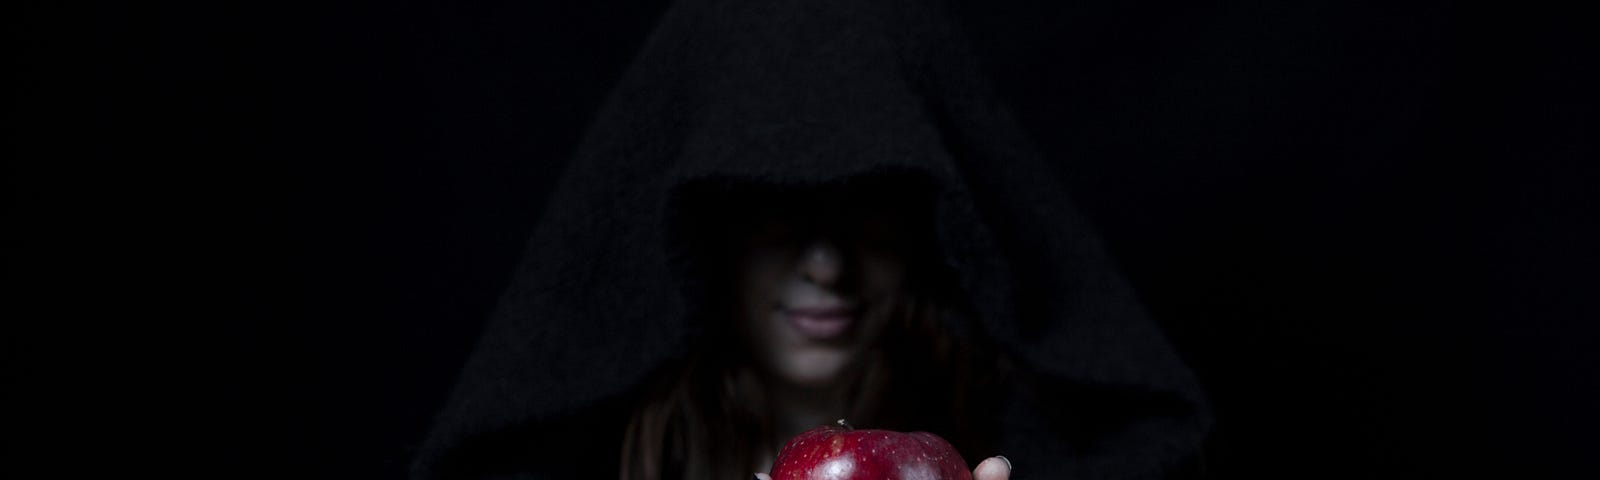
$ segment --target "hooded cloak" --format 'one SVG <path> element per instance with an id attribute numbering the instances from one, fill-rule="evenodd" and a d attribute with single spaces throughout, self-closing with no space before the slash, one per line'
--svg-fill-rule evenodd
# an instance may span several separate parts
<path id="1" fill-rule="evenodd" d="M 1016 464 L 1015 478 L 1168 478 L 1191 471 L 1211 420 L 1199 388 L 1107 256 L 1095 233 L 1073 208 L 1052 167 L 1034 151 L 979 77 L 978 65 L 948 14 L 935 2 L 872 0 L 686 0 L 669 9 L 602 110 L 557 186 L 510 284 L 414 465 L 415 478 L 615 478 L 623 428 L 641 386 L 659 368 L 706 346 L 683 243 L 672 233 L 681 220 L 683 191 L 700 184 L 784 187 L 829 186 L 868 177 L 913 177 L 930 186 L 937 256 L 958 276 L 959 287 L 976 315 L 955 331 L 984 336 L 1024 374 L 1005 385 L 993 416 L 998 452 L 963 452 L 966 456 L 1004 454 Z"/>

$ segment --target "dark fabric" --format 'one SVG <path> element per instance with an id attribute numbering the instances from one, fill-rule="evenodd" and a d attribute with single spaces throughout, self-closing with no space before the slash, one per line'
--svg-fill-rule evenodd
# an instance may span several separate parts
<path id="1" fill-rule="evenodd" d="M 1074 211 L 1051 166 L 1037 156 L 1003 108 L 993 101 L 955 25 L 936 3 L 844 0 L 688 0 L 669 10 L 599 116 L 551 198 L 517 273 L 415 464 L 415 478 L 613 478 L 631 397 L 655 370 L 706 344 L 682 261 L 690 259 L 673 232 L 681 222 L 680 194 L 698 185 L 801 187 L 830 185 L 870 177 L 908 178 L 931 185 L 939 256 L 953 269 L 978 318 L 964 331 L 984 336 L 1015 362 L 1018 373 L 994 414 L 1000 450 L 1017 464 L 1016 478 L 1162 478 L 1188 471 L 1211 421 L 1196 382 L 1143 311 L 1083 218 Z"/>

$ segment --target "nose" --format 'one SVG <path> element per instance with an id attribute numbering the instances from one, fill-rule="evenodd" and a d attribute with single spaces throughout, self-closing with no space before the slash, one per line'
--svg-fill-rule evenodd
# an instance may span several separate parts
<path id="1" fill-rule="evenodd" d="M 805 248 L 801 255 L 800 262 L 800 272 L 805 279 L 819 286 L 832 286 L 839 281 L 844 265 L 842 253 L 836 245 L 826 240 L 819 240 L 812 243 Z"/>

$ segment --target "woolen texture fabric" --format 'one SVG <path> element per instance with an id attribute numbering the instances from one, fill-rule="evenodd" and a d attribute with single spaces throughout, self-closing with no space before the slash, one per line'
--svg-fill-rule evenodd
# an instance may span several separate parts
<path id="1" fill-rule="evenodd" d="M 1166 478 L 1191 473 L 1211 420 L 1199 386 L 1137 301 L 1087 222 L 1074 209 L 1051 164 L 1039 157 L 981 78 L 976 60 L 942 6 L 936 2 L 837 0 L 688 0 L 670 8 L 598 116 L 553 193 L 516 273 L 414 465 L 414 478 L 615 478 L 623 428 L 642 385 L 657 369 L 708 345 L 684 263 L 691 260 L 678 236 L 683 192 L 702 184 L 799 188 L 829 185 L 870 177 L 910 178 L 931 185 L 939 257 L 955 272 L 976 318 L 955 331 L 987 338 L 1024 373 L 1006 386 L 994 418 L 1000 452 L 962 452 L 968 455 L 1004 454 L 1016 464 L 1015 478 Z"/>

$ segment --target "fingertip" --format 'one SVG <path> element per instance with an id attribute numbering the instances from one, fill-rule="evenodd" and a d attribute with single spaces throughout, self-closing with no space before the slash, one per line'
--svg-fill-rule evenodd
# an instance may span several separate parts
<path id="1" fill-rule="evenodd" d="M 771 479 L 770 475 L 763 473 L 755 473 L 754 475 L 757 480 L 771 480 Z"/>
<path id="2" fill-rule="evenodd" d="M 975 480 L 1007 480 L 1012 469 L 1011 462 L 1005 456 L 996 456 L 986 459 L 980 463 L 974 471 L 974 476 Z"/>

